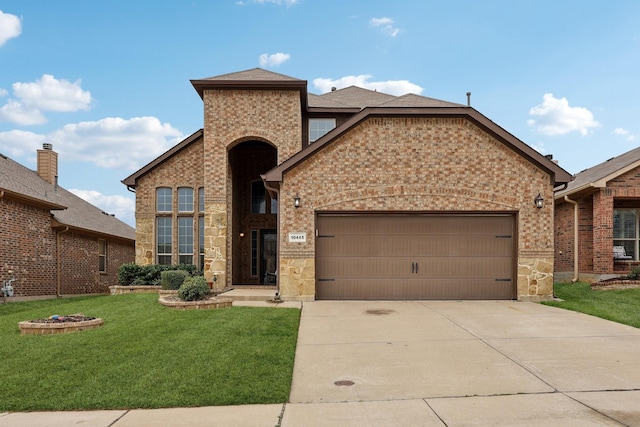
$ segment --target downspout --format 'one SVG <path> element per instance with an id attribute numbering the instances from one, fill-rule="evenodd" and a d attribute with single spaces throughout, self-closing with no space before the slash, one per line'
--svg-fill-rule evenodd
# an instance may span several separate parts
<path id="1" fill-rule="evenodd" d="M 274 301 L 280 301 L 280 275 L 281 275 L 279 262 L 280 258 L 280 216 L 279 212 L 277 218 L 277 224 L 276 235 L 278 236 L 277 241 L 277 270 L 278 274 L 276 274 L 276 292 L 274 297 Z M 266 189 L 271 193 L 272 192 L 277 195 L 276 199 L 280 202 L 279 192 L 279 188 L 271 187 L 267 181 L 263 181 Z M 278 206 L 278 212 L 281 210 L 280 206 Z"/>
<path id="2" fill-rule="evenodd" d="M 579 279 L 579 268 L 578 264 L 579 256 L 579 237 L 578 230 L 579 226 L 578 221 L 578 203 L 575 201 L 570 199 L 565 194 L 564 200 L 569 203 L 573 204 L 574 208 L 574 277 L 571 282 L 576 283 Z"/>
<path id="3" fill-rule="evenodd" d="M 59 299 L 62 295 L 61 294 L 61 237 L 60 235 L 68 231 L 69 227 L 67 226 L 65 229 L 56 233 L 56 262 L 57 272 L 56 276 L 57 284 L 57 296 Z"/>

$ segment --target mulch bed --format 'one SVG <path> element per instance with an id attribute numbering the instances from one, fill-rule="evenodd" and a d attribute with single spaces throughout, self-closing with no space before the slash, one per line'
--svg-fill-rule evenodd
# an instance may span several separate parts
<path id="1" fill-rule="evenodd" d="M 26 321 L 33 323 L 41 323 L 52 324 L 61 323 L 76 322 L 87 321 L 97 319 L 94 317 L 85 316 L 82 314 L 73 314 L 66 316 L 53 316 L 49 318 L 39 319 Z"/>
<path id="2" fill-rule="evenodd" d="M 636 279 L 631 279 L 623 276 L 620 277 L 602 280 L 591 284 L 591 288 L 595 290 L 614 290 L 636 288 L 640 288 L 640 280 Z"/>

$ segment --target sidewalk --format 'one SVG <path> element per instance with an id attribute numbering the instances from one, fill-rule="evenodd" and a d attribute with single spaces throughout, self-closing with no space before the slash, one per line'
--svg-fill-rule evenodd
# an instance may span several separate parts
<path id="1" fill-rule="evenodd" d="M 50 412 L 0 414 L 0 427 L 111 426 L 115 427 L 146 426 L 431 426 L 640 426 L 640 330 L 582 314 L 536 304 L 509 301 L 343 302 L 321 301 L 303 304 L 290 401 L 286 404 L 120 411 Z"/>

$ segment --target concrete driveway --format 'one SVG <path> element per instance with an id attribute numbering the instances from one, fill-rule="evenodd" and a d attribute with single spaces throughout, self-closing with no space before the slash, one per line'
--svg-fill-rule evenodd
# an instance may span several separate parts
<path id="1" fill-rule="evenodd" d="M 560 426 L 619 425 L 640 426 L 640 330 L 582 314 L 531 303 L 504 301 L 456 302 L 451 301 L 405 302 L 339 302 L 320 301 L 304 304 L 296 356 L 290 403 L 286 404 L 282 426 L 481 426 L 556 425 Z"/>

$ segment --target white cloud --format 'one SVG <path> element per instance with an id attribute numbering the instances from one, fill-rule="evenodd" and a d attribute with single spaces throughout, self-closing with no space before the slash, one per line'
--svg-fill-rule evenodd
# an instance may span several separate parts
<path id="1" fill-rule="evenodd" d="M 4 89 L 0 88 L 0 97 L 4 97 L 8 95 L 8 91 Z"/>
<path id="2" fill-rule="evenodd" d="M 393 26 L 394 20 L 390 18 L 386 17 L 380 18 L 372 18 L 369 23 L 374 27 L 379 27 L 382 31 L 385 34 L 392 37 L 396 37 L 399 34 L 400 30 L 399 28 Z"/>
<path id="3" fill-rule="evenodd" d="M 621 128 L 615 128 L 612 134 L 624 137 L 626 140 L 631 141 L 635 140 L 635 135 L 631 134 L 628 130 Z"/>
<path id="4" fill-rule="evenodd" d="M 24 104 L 44 111 L 69 112 L 80 110 L 89 110 L 91 102 L 91 96 L 90 92 L 82 90 L 81 85 L 81 79 L 73 83 L 63 79 L 58 80 L 53 76 L 45 73 L 39 80 L 29 83 L 25 83 L 17 82 L 12 85 L 14 94 Z"/>
<path id="5" fill-rule="evenodd" d="M 182 133 L 167 123 L 161 123 L 156 117 L 140 117 L 125 119 L 115 117 L 94 121 L 69 124 L 47 135 L 39 135 L 31 132 L 15 131 L 0 133 L 0 152 L 8 152 L 15 156 L 35 151 L 43 142 L 52 143 L 54 148 L 64 160 L 89 162 L 104 168 L 115 168 L 132 171 L 137 169 L 168 150 L 182 139 Z"/>
<path id="6" fill-rule="evenodd" d="M 0 9 L 0 46 L 3 46 L 7 41 L 20 35 L 22 30 L 21 27 L 21 20 L 16 16 L 11 14 L 3 13 Z"/>
<path id="7" fill-rule="evenodd" d="M 260 66 L 265 68 L 270 67 L 278 66 L 290 59 L 290 54 L 282 53 L 279 52 L 274 54 L 264 54 L 260 55 L 259 60 Z"/>
<path id="8" fill-rule="evenodd" d="M 35 160 L 36 150 L 41 148 L 43 143 L 45 142 L 45 136 L 31 132 L 19 130 L 13 130 L 5 132 L 0 132 L 0 152 L 14 158 L 27 156 L 31 155 Z"/>
<path id="9" fill-rule="evenodd" d="M 42 111 L 65 112 L 70 112 L 89 109 L 92 101 L 91 93 L 82 89 L 80 79 L 73 83 L 63 79 L 58 80 L 52 75 L 44 74 L 38 81 L 26 83 L 17 82 L 12 85 L 14 98 L 9 99 L 5 105 L 0 108 L 0 120 L 9 121 L 21 125 L 28 125 L 41 124 L 47 121 Z"/>
<path id="10" fill-rule="evenodd" d="M 43 124 L 47 122 L 46 118 L 39 110 L 27 106 L 13 99 L 9 99 L 7 103 L 0 108 L 0 120 L 9 121 L 22 126 Z"/>
<path id="11" fill-rule="evenodd" d="M 119 219 L 127 223 L 131 224 L 135 223 L 134 217 L 135 207 L 135 201 L 133 197 L 127 197 L 120 195 L 105 195 L 97 191 L 93 190 L 69 189 L 69 191 L 77 196 L 108 213 L 113 214 Z"/>
<path id="12" fill-rule="evenodd" d="M 365 74 L 356 76 L 345 76 L 339 79 L 335 80 L 324 78 L 317 78 L 313 80 L 313 85 L 323 93 L 329 92 L 332 87 L 339 89 L 351 86 L 356 86 L 371 90 L 376 90 L 380 92 L 398 96 L 409 93 L 422 94 L 423 88 L 406 80 L 394 80 L 377 82 L 369 80 L 374 76 Z"/>
<path id="13" fill-rule="evenodd" d="M 593 114 L 587 109 L 583 107 L 570 107 L 566 98 L 557 99 L 551 93 L 547 93 L 543 97 L 542 103 L 530 109 L 529 114 L 536 118 L 528 120 L 529 125 L 535 127 L 539 133 L 547 135 L 563 135 L 573 131 L 577 131 L 584 136 L 589 134 L 590 129 L 601 126 L 594 118 Z"/>

